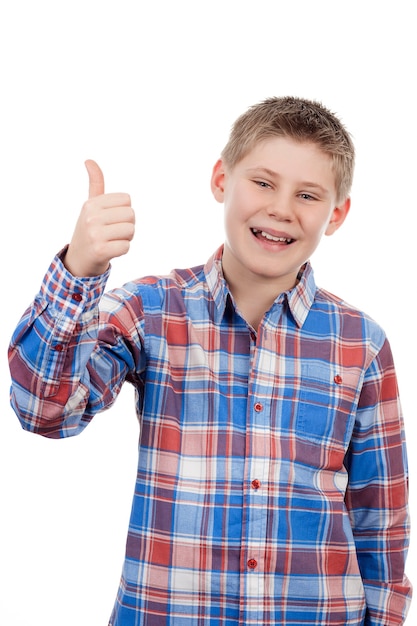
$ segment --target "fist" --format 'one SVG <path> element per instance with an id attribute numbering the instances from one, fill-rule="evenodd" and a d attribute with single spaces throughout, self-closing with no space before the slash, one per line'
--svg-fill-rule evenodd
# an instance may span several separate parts
<path id="1" fill-rule="evenodd" d="M 64 260 L 65 266 L 75 276 L 95 276 L 103 273 L 108 269 L 110 260 L 127 253 L 134 235 L 135 223 L 135 218 L 129 195 L 124 193 L 105 193 L 103 173 L 97 163 L 91 160 L 85 162 L 89 179 L 89 197 L 83 206 Z"/>

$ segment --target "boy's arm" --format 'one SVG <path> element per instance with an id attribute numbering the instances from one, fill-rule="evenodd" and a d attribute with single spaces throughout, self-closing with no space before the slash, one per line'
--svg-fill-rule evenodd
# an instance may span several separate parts
<path id="1" fill-rule="evenodd" d="M 361 394 L 354 431 L 345 463 L 350 478 L 346 495 L 346 504 L 349 511 L 367 602 L 366 626 L 403 625 L 411 598 L 411 586 L 405 574 L 405 562 L 409 539 L 408 494 L 408 478 L 404 431 L 395 372 L 390 348 L 387 340 L 381 350 L 368 369 Z"/>
<path id="2" fill-rule="evenodd" d="M 110 259 L 126 252 L 133 234 L 133 215 L 128 194 L 104 194 L 104 180 L 100 169 L 92 160 L 86 163 L 90 181 L 89 199 L 83 207 L 69 248 L 52 262 L 39 294 L 20 322 L 13 336 L 9 351 L 10 368 L 12 377 L 11 402 L 24 428 L 51 437 L 61 437 L 76 434 L 86 426 L 93 414 L 111 404 L 128 372 L 136 369 L 129 334 L 135 323 L 119 323 L 123 316 L 107 316 L 100 340 L 98 305 L 104 289 Z M 115 310 L 122 308 L 115 297 Z"/>

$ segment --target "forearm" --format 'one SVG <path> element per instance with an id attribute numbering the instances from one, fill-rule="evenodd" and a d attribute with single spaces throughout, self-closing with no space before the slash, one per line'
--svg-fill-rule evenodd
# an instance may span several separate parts
<path id="1" fill-rule="evenodd" d="M 104 288 L 106 276 L 93 279 L 76 279 L 64 269 L 58 256 L 51 265 L 36 299 L 22 318 L 13 336 L 9 350 L 9 360 L 12 379 L 11 401 L 24 429 L 52 437 L 67 436 L 78 433 L 91 419 L 86 413 L 90 397 L 90 376 L 87 365 L 96 346 L 98 333 L 98 304 Z"/>

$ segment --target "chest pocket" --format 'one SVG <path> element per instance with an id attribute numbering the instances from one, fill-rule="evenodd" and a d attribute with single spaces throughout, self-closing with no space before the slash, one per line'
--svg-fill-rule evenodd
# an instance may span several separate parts
<path id="1" fill-rule="evenodd" d="M 301 385 L 295 425 L 297 436 L 326 445 L 339 446 L 346 448 L 351 436 L 362 380 L 361 370 L 357 368 L 339 368 L 332 364 L 326 364 L 321 362 L 309 363 L 303 362 L 301 373 Z"/>

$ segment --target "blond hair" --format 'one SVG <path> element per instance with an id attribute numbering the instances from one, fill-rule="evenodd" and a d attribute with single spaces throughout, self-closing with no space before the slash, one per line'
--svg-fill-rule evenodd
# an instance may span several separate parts
<path id="1" fill-rule="evenodd" d="M 320 103 L 315 101 L 293 97 L 272 97 L 252 106 L 235 121 L 228 141 L 220 156 L 227 167 L 232 168 L 242 159 L 260 142 L 273 137 L 285 137 L 301 142 L 308 142 L 316 144 L 320 149 L 331 157 L 335 179 L 338 201 L 343 201 L 348 197 L 351 189 L 353 177 L 355 155 L 354 146 L 350 135 L 340 120 L 329 110 Z"/>

